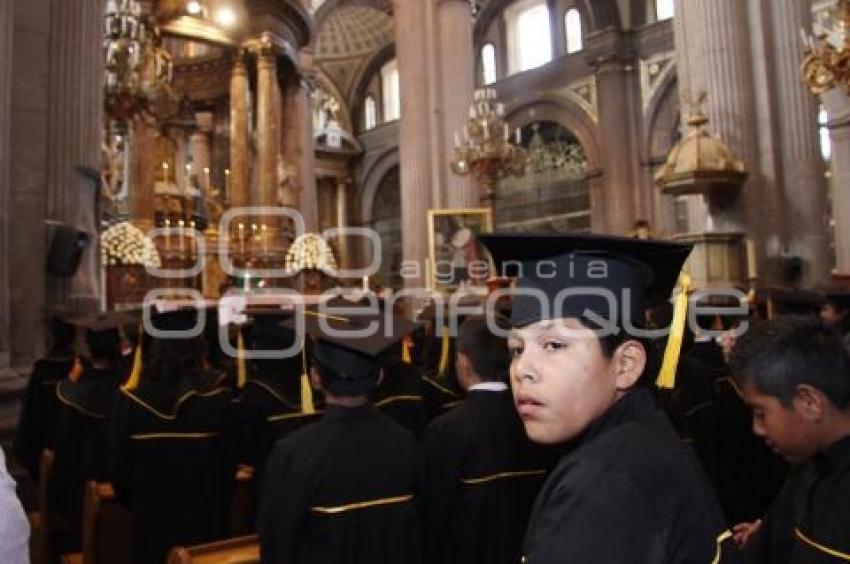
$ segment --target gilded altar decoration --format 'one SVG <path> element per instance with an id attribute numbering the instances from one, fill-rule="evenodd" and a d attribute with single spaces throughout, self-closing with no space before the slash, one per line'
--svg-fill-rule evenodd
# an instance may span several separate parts
<path id="1" fill-rule="evenodd" d="M 805 49 L 801 70 L 804 82 L 813 94 L 822 94 L 834 88 L 839 87 L 850 96 L 850 0 L 838 0 L 833 11 L 834 17 L 838 24 L 839 30 L 835 37 L 831 38 L 826 34 L 821 34 L 815 39 L 803 32 L 804 45 Z"/>
<path id="2" fill-rule="evenodd" d="M 285 258 L 285 270 L 291 272 L 297 272 L 310 269 L 323 271 L 330 274 L 337 270 L 337 264 L 332 248 L 320 235 L 313 233 L 305 233 L 296 238 L 290 247 Z"/>
<path id="3" fill-rule="evenodd" d="M 161 266 L 160 256 L 152 240 L 145 235 L 142 231 L 128 222 L 123 222 L 112 225 L 101 234 L 102 262 L 104 266 L 127 266 L 134 265 L 157 268 Z"/>

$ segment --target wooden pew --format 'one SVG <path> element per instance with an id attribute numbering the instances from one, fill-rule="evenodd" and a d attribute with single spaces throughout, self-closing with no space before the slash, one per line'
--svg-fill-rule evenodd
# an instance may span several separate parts
<path id="1" fill-rule="evenodd" d="M 83 513 L 82 539 L 83 545 L 82 564 L 110 564 L 131 561 L 132 545 L 132 529 L 130 513 L 118 502 L 111 484 L 89 481 L 86 485 Z"/>
<path id="2" fill-rule="evenodd" d="M 175 547 L 170 553 L 167 564 L 251 564 L 260 563 L 259 543 L 257 535 L 251 535 L 190 547 Z"/>

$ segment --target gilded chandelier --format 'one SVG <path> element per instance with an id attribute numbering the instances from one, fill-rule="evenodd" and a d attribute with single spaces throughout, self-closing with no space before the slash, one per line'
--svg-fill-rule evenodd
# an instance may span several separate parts
<path id="1" fill-rule="evenodd" d="M 525 151 L 509 141 L 510 133 L 508 125 L 504 120 L 504 105 L 498 102 L 495 89 L 485 88 L 475 91 L 473 101 L 470 107 L 470 116 L 464 130 L 464 140 L 455 132 L 455 154 L 451 166 L 454 173 L 463 176 L 472 174 L 480 184 L 482 201 L 489 203 L 493 199 L 496 180 L 510 174 L 520 175 L 524 173 L 526 162 Z"/>
<path id="2" fill-rule="evenodd" d="M 830 42 L 826 34 L 822 34 L 815 40 L 804 33 L 805 51 L 801 69 L 804 81 L 813 94 L 821 94 L 836 87 L 841 87 L 846 94 L 850 95 L 850 0 L 838 0 L 833 12 L 841 32 L 840 45 L 837 46 Z"/>

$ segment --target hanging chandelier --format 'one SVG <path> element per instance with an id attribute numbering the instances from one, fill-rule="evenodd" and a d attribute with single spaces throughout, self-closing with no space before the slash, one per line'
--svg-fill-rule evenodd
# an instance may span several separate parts
<path id="1" fill-rule="evenodd" d="M 840 40 L 832 43 L 826 34 L 821 34 L 816 40 L 803 31 L 805 51 L 801 69 L 804 81 L 811 92 L 816 95 L 824 93 L 836 87 L 842 88 L 846 94 L 850 96 L 850 0 L 837 0 L 833 13 L 840 29 Z"/>
<path id="2" fill-rule="evenodd" d="M 522 175 L 525 169 L 526 159 L 524 150 L 509 141 L 510 134 L 508 125 L 504 120 L 504 105 L 498 102 L 495 88 L 483 88 L 475 91 L 468 121 L 464 128 L 464 137 L 463 142 L 455 131 L 455 154 L 451 166 L 454 173 L 463 176 L 472 174 L 480 184 L 482 201 L 489 202 L 494 198 L 495 181 L 510 174 Z"/>
<path id="3" fill-rule="evenodd" d="M 137 0 L 108 0 L 105 11 L 104 48 L 105 57 L 104 108 L 107 115 L 114 123 L 123 125 L 144 115 L 149 115 L 159 120 L 171 117 L 179 109 L 179 99 L 171 89 L 172 67 L 170 55 L 162 45 L 162 38 L 151 14 L 144 12 Z"/>

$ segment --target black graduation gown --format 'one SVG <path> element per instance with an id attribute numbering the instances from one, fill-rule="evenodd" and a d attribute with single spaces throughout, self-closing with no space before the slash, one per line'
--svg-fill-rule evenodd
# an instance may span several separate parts
<path id="1" fill-rule="evenodd" d="M 410 433 L 382 414 L 371 403 L 357 408 L 328 407 L 322 419 L 278 442 L 267 464 L 263 497 L 258 527 L 260 537 L 262 562 L 272 564 L 416 564 L 420 561 L 420 524 L 417 508 L 420 457 L 418 444 Z"/>
<path id="2" fill-rule="evenodd" d="M 423 435 L 426 424 L 426 414 L 422 394 L 422 382 L 420 369 L 397 358 L 382 360 L 383 378 L 374 395 L 374 402 L 380 411 L 413 433 L 415 437 L 419 438 Z"/>
<path id="3" fill-rule="evenodd" d="M 719 499 L 728 523 L 750 522 L 762 517 L 780 490 L 787 474 L 787 466 L 782 459 L 770 450 L 762 439 L 752 433 L 752 417 L 750 409 L 741 398 L 734 382 L 730 377 L 722 377 L 715 381 L 716 440 L 718 461 L 718 475 L 717 490 Z"/>
<path id="4" fill-rule="evenodd" d="M 735 557 L 730 534 L 726 528 L 718 505 L 697 460 L 681 443 L 667 417 L 657 406 L 649 391 L 639 388 L 628 393 L 585 431 L 551 473 L 535 503 L 525 540 L 523 562 L 536 564 L 591 563 L 620 564 L 670 564 L 732 562 Z"/>
<path id="5" fill-rule="evenodd" d="M 424 546 L 428 564 L 513 564 L 519 562 L 524 534 L 533 502 L 545 478 L 546 461 L 543 452 L 529 441 L 515 410 L 511 393 L 507 390 L 502 392 L 488 391 L 471 391 L 461 405 L 438 418 L 429 426 L 425 439 L 425 485 L 422 504 L 425 531 Z"/>
<path id="6" fill-rule="evenodd" d="M 252 478 L 253 505 L 251 513 L 255 513 L 258 506 L 262 488 L 264 471 L 267 460 L 276 442 L 309 423 L 317 421 L 321 416 L 321 411 L 311 414 L 302 413 L 300 402 L 300 388 L 299 375 L 272 378 L 258 374 L 247 381 L 238 402 L 240 426 L 240 461 L 251 466 L 254 470 Z M 298 387 L 297 393 L 294 385 L 284 386 L 281 378 L 292 378 Z"/>
<path id="7" fill-rule="evenodd" d="M 65 547 L 67 552 L 78 550 L 81 544 L 82 509 L 86 482 L 90 480 L 105 481 L 108 475 L 108 446 L 107 419 L 113 409 L 121 375 L 118 369 L 102 369 L 86 368 L 76 382 L 65 379 L 56 386 L 56 394 L 60 403 L 59 422 L 56 433 L 54 478 L 53 489 L 57 507 L 67 526 L 69 533 Z"/>
<path id="8" fill-rule="evenodd" d="M 144 380 L 136 391 L 121 391 L 112 422 L 112 480 L 119 498 L 132 512 L 134 527 L 134 564 L 161 564 L 174 545 L 193 545 L 228 537 L 230 498 L 235 468 L 230 430 L 230 393 L 224 388 L 207 389 L 200 382 L 188 380 L 178 385 Z"/>
<path id="9" fill-rule="evenodd" d="M 34 365 L 26 387 L 13 443 L 13 450 L 18 458 L 24 465 L 33 480 L 37 481 L 39 476 L 39 467 L 41 454 L 44 449 L 54 449 L 55 437 L 59 406 L 55 390 L 56 384 L 68 375 L 75 363 L 72 355 L 53 358 L 49 357 L 38 360 Z"/>
<path id="10" fill-rule="evenodd" d="M 765 516 L 761 529 L 752 540 L 748 550 L 757 564 L 834 564 L 850 561 L 850 437 L 845 437 L 807 465 L 798 468 L 789 479 Z"/>

